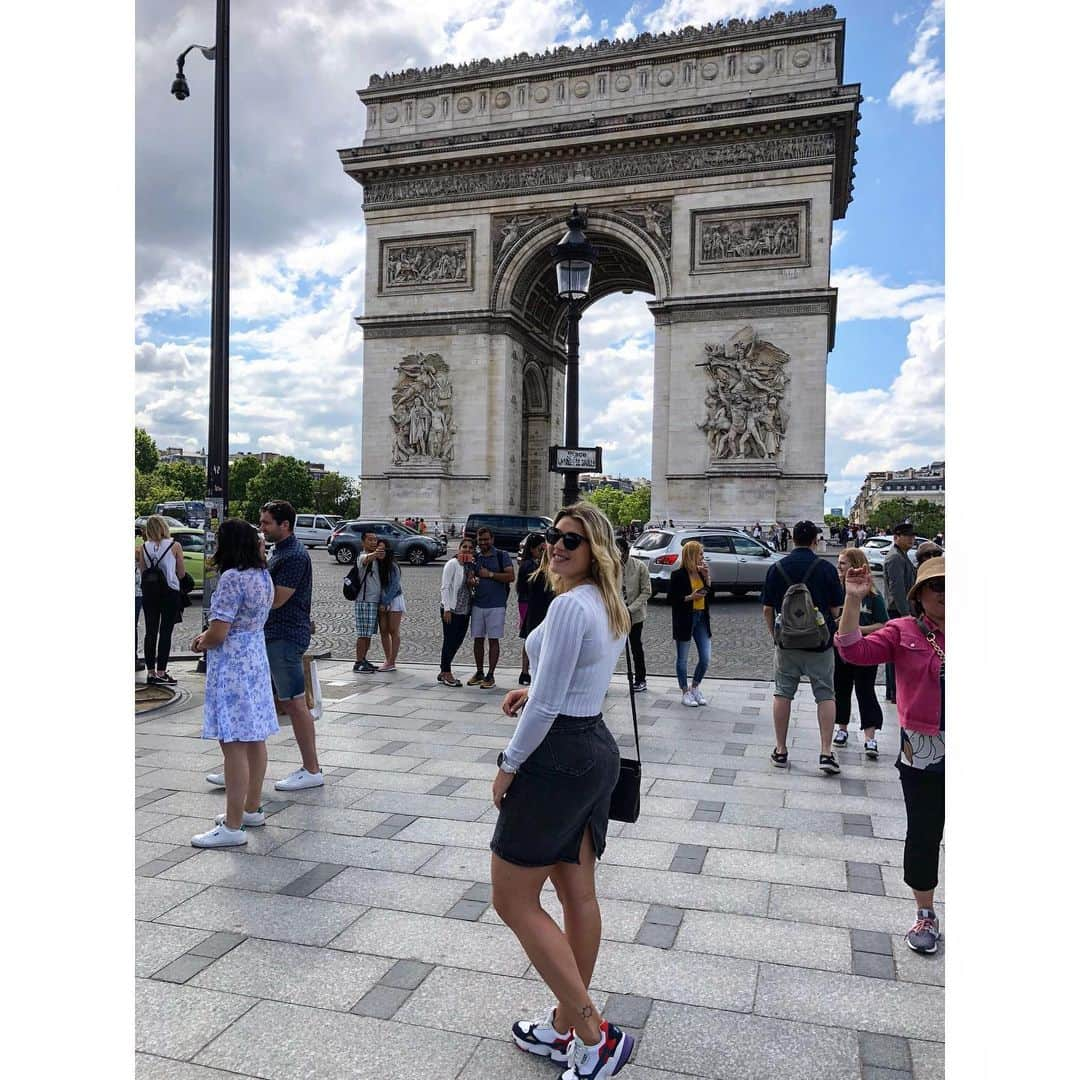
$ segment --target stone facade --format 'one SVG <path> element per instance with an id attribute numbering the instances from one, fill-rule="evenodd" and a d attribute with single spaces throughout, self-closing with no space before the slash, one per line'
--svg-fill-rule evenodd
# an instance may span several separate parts
<path id="1" fill-rule="evenodd" d="M 472 510 L 551 513 L 562 481 L 547 473 L 547 450 L 564 431 L 566 310 L 554 294 L 547 249 L 561 238 L 572 203 L 588 208 L 587 235 L 598 251 L 590 302 L 616 291 L 648 292 L 656 322 L 652 483 L 654 517 L 738 523 L 823 517 L 825 367 L 835 325 L 835 291 L 828 286 L 831 229 L 850 203 L 860 87 L 842 83 L 844 22 L 827 8 L 556 52 L 378 77 L 360 95 L 368 110 L 364 145 L 338 152 L 346 172 L 363 185 L 368 244 L 365 293 L 363 476 L 366 510 L 390 515 L 405 507 L 430 519 L 462 518 Z M 452 387 L 452 439 L 440 412 Z"/>

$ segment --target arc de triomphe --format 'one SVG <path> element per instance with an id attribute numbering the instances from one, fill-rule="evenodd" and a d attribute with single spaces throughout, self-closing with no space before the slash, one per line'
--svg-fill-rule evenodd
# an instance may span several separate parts
<path id="1" fill-rule="evenodd" d="M 652 516 L 736 523 L 822 519 L 825 442 L 825 370 L 835 331 L 836 291 L 829 286 L 832 222 L 843 217 L 852 196 L 860 87 L 843 83 L 844 22 L 829 7 L 548 52 L 376 76 L 360 94 L 368 112 L 364 144 L 338 152 L 346 172 L 363 186 L 367 239 L 365 295 L 362 478 L 366 513 L 414 513 L 446 522 L 474 511 L 550 513 L 558 504 L 560 478 L 548 473 L 547 448 L 562 441 L 567 311 L 555 295 L 547 248 L 561 238 L 572 203 L 587 208 L 589 238 L 599 253 L 589 302 L 617 291 L 648 292 L 655 321 Z"/>

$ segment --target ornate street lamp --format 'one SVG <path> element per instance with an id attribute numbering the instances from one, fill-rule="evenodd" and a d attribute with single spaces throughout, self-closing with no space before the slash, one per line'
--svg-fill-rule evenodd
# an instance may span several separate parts
<path id="1" fill-rule="evenodd" d="M 567 220 L 568 230 L 559 243 L 549 249 L 555 264 L 558 298 L 568 303 L 566 391 L 566 421 L 565 440 L 568 447 L 577 447 L 579 440 L 579 327 L 582 303 L 588 299 L 593 267 L 598 254 L 585 236 L 586 214 L 575 205 Z M 578 472 L 568 470 L 565 474 L 563 504 L 568 507 L 579 501 Z"/>
<path id="2" fill-rule="evenodd" d="M 213 209 L 211 344 L 207 462 L 207 491 L 204 539 L 204 561 L 212 555 L 216 543 L 214 529 L 226 516 L 228 493 L 228 371 L 230 207 L 229 128 L 229 0 L 217 0 L 215 46 L 190 45 L 177 59 L 177 72 L 170 91 L 181 102 L 191 95 L 183 69 L 187 54 L 197 47 L 205 58 L 215 62 L 214 113 Z M 207 627 L 214 575 L 204 572 L 203 607 L 203 626 Z M 198 669 L 205 672 L 205 659 L 200 659 Z"/>

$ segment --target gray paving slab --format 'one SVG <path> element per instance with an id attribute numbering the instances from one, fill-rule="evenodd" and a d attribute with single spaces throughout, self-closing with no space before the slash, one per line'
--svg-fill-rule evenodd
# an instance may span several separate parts
<path id="1" fill-rule="evenodd" d="M 902 935 L 894 935 L 891 940 L 891 954 L 895 963 L 897 979 L 901 981 L 943 987 L 945 983 L 947 944 L 943 938 L 936 953 L 932 955 L 917 954 L 907 946 Z M 913 912 L 908 922 L 915 921 Z"/>
<path id="2" fill-rule="evenodd" d="M 757 965 L 750 961 L 691 953 L 678 950 L 659 950 L 643 945 L 612 942 L 600 950 L 591 985 L 597 989 L 669 1001 L 749 1012 L 753 1003 Z"/>
<path id="3" fill-rule="evenodd" d="M 135 1080 L 235 1080 L 235 1074 L 145 1053 L 136 1053 L 135 1058 Z"/>
<path id="4" fill-rule="evenodd" d="M 371 829 L 385 821 L 388 813 L 359 810 L 343 807 L 329 807 L 317 805 L 304 805 L 295 803 L 274 816 L 274 826 L 291 829 L 352 836 L 363 836 Z"/>
<path id="5" fill-rule="evenodd" d="M 249 889 L 256 891 L 274 892 L 313 868 L 317 864 L 313 862 L 256 855 L 245 850 L 193 850 L 193 855 L 158 876 L 164 879 Z"/>
<path id="6" fill-rule="evenodd" d="M 435 969 L 433 965 L 413 960 L 398 960 L 392 964 L 391 968 L 385 973 L 379 981 L 383 985 L 411 991 L 416 989 Z"/>
<path id="7" fill-rule="evenodd" d="M 852 957 L 851 974 L 891 980 L 896 980 L 896 968 L 892 956 L 887 956 L 876 953 L 853 951 Z"/>
<path id="8" fill-rule="evenodd" d="M 855 929 L 850 929 L 851 946 L 853 950 L 887 956 L 891 956 L 893 951 L 892 939 L 889 934 L 878 931 L 870 931 Z"/>
<path id="9" fill-rule="evenodd" d="M 301 944 L 325 945 L 359 917 L 365 909 L 353 905 L 296 897 L 211 886 L 190 900 L 174 907 L 158 920 L 171 924 L 211 930 L 222 930 Z"/>
<path id="10" fill-rule="evenodd" d="M 638 1066 L 665 1068 L 692 1076 L 720 1080 L 778 1080 L 860 1080 L 857 1041 L 853 1032 L 707 1008 L 698 1008 L 662 1001 L 656 1001 L 634 1060 Z"/>
<path id="11" fill-rule="evenodd" d="M 805 856 L 782 855 L 773 853 L 726 849 L 710 849 L 705 858 L 702 872 L 707 875 L 836 889 L 843 889 L 846 884 L 843 863 L 836 860 L 817 859 Z"/>
<path id="12" fill-rule="evenodd" d="M 159 878 L 136 877 L 135 886 L 135 917 L 140 920 L 151 921 L 203 890 L 205 886 L 195 883 L 165 880 Z"/>
<path id="13" fill-rule="evenodd" d="M 318 899 L 339 901 L 366 907 L 375 907 L 440 916 L 465 895 L 469 887 L 466 882 L 355 867 L 348 867 L 311 895 Z"/>
<path id="14" fill-rule="evenodd" d="M 626 824 L 622 835 L 628 838 L 650 839 L 678 843 L 694 843 L 709 847 L 765 851 L 775 851 L 777 846 L 777 833 L 775 829 L 750 826 L 679 821 L 666 818 L 639 818 L 638 822 Z M 721 790 L 714 786 L 711 791 Z"/>
<path id="15" fill-rule="evenodd" d="M 843 972 L 850 971 L 852 953 L 847 932 L 843 929 L 792 922 L 785 920 L 715 912 L 687 911 L 675 942 L 676 948 L 689 951 Z"/>
<path id="16" fill-rule="evenodd" d="M 386 958 L 283 942 L 249 938 L 194 977 L 190 984 L 230 993 L 342 1011 L 347 1011 L 389 970 L 393 962 Z"/>
<path id="17" fill-rule="evenodd" d="M 214 991 L 147 979 L 137 979 L 135 991 L 135 1046 L 137 1050 L 172 1058 L 189 1058 L 256 1004 L 255 998 L 219 993 Z"/>
<path id="18" fill-rule="evenodd" d="M 177 958 L 152 974 L 151 979 L 180 984 L 185 984 L 195 975 L 214 962 L 214 958 L 196 955 L 188 953 Z"/>
<path id="19" fill-rule="evenodd" d="M 758 1014 L 822 1025 L 864 1030 L 884 1034 L 940 1041 L 944 1040 L 944 991 L 938 988 L 914 985 L 859 976 L 761 964 L 754 1009 Z"/>
<path id="20" fill-rule="evenodd" d="M 153 840 L 147 834 L 153 832 L 171 820 L 174 815 L 144 808 L 135 810 L 134 821 L 134 835 L 139 838 Z"/>
<path id="21" fill-rule="evenodd" d="M 838 812 L 780 807 L 740 804 L 725 799 L 726 805 L 721 820 L 726 823 L 758 826 L 805 832 L 840 835 L 842 822 Z M 755 790 L 749 788 L 736 790 Z"/>
<path id="22" fill-rule="evenodd" d="M 354 809 L 374 811 L 382 813 L 401 813 L 416 817 L 465 821 L 474 821 L 491 806 L 490 799 L 451 798 L 445 795 L 423 794 L 412 792 L 375 791 L 364 795 L 353 804 Z"/>
<path id="23" fill-rule="evenodd" d="M 649 903 L 658 903 L 676 907 L 766 915 L 769 883 L 716 878 L 654 870 L 613 866 L 602 866 L 597 870 L 596 887 L 598 896 Z"/>
<path id="24" fill-rule="evenodd" d="M 491 851 L 477 848 L 448 847 L 440 850 L 426 861 L 414 872 L 418 876 L 455 879 L 471 882 L 477 881 L 490 884 Z"/>
<path id="25" fill-rule="evenodd" d="M 208 931 L 183 927 L 178 927 L 137 920 L 135 927 L 135 972 L 138 977 L 146 978 L 212 935 Z"/>
<path id="26" fill-rule="evenodd" d="M 333 879 L 346 868 L 342 865 L 330 863 L 319 863 L 278 890 L 279 894 L 304 897 L 312 895 L 322 886 Z"/>
<path id="27" fill-rule="evenodd" d="M 892 840 L 845 836 L 833 836 L 816 833 L 803 833 L 783 831 L 779 836 L 776 851 L 781 854 L 802 855 L 841 860 L 853 858 L 900 867 L 903 863 L 903 843 Z"/>
<path id="28" fill-rule="evenodd" d="M 505 1032 L 494 1038 L 480 1040 L 470 1060 L 454 1080 L 505 1080 L 558 1080 L 560 1074 L 552 1065 L 548 1058 L 522 1052 L 510 1041 Z M 626 1067 L 619 1074 L 619 1080 L 634 1080 L 631 1067 Z M 676 1080 L 687 1080 L 684 1076 Z"/>
<path id="29" fill-rule="evenodd" d="M 174 845 L 190 845 L 191 837 L 205 832 L 214 826 L 212 818 L 175 817 L 143 834 L 141 838 L 159 842 L 168 842 Z M 243 847 L 246 854 L 267 854 L 275 850 L 287 840 L 300 834 L 295 830 L 279 828 L 273 825 L 268 825 L 255 829 L 247 830 L 247 843 Z"/>
<path id="30" fill-rule="evenodd" d="M 521 976 L 528 966 L 528 961 L 517 940 L 509 929 L 501 925 L 445 919 L 412 913 L 371 909 L 332 941 L 335 948 L 488 972 Z"/>
<path id="31" fill-rule="evenodd" d="M 912 1073 L 915 1080 L 945 1080 L 946 1075 L 945 1066 L 945 1043 L 910 1039 L 908 1040 L 912 1061 Z"/>
<path id="32" fill-rule="evenodd" d="M 212 934 L 202 942 L 191 949 L 191 953 L 216 959 L 226 954 L 245 940 L 245 935 L 224 931 L 219 931 Z"/>
<path id="33" fill-rule="evenodd" d="M 306 832 L 275 848 L 277 856 L 320 862 L 333 862 L 345 865 L 409 872 L 414 871 L 440 850 L 436 845 L 403 842 L 400 832 L 395 839 L 350 836 L 317 832 Z"/>
<path id="34" fill-rule="evenodd" d="M 509 1029 L 516 1020 L 540 1016 L 553 1005 L 553 996 L 546 986 L 537 980 L 440 967 L 434 970 L 414 992 L 395 1018 L 402 1022 L 505 1041 L 509 1040 Z M 604 995 L 598 995 L 597 1006 L 603 1010 Z M 520 1059 L 528 1056 L 513 1048 Z M 551 1065 L 548 1061 L 547 1069 L 550 1074 Z M 516 1071 L 505 1075 L 514 1076 Z"/>
<path id="35" fill-rule="evenodd" d="M 858 1032 L 858 1042 L 861 1061 L 865 1065 L 911 1072 L 912 1064 L 908 1039 L 863 1031 Z"/>
<path id="36" fill-rule="evenodd" d="M 818 924 L 897 933 L 898 929 L 906 932 L 912 923 L 913 902 L 893 898 L 821 889 L 808 889 L 800 886 L 772 885 L 768 914 L 773 917 Z"/>
<path id="37" fill-rule="evenodd" d="M 355 1014 L 385 1020 L 391 1019 L 410 996 L 410 991 L 385 985 L 376 985 L 366 992 L 349 1011 Z"/>
<path id="38" fill-rule="evenodd" d="M 197 1056 L 196 1063 L 214 1066 L 247 1076 L 269 1077 L 275 1080 L 310 1080 L 314 1062 L 334 1062 L 334 1075 L 359 1080 L 383 1080 L 394 1075 L 404 1059 L 410 1062 L 410 1080 L 444 1080 L 458 1075 L 476 1047 L 476 1038 L 437 1031 L 357 1015 L 263 1001 Z"/>
<path id="39" fill-rule="evenodd" d="M 717 785 L 711 782 L 697 783 L 673 780 L 657 780 L 648 791 L 651 796 L 681 799 L 708 800 L 717 798 Z M 731 784 L 731 790 L 725 790 L 723 796 L 724 800 L 748 805 L 782 807 L 785 792 L 762 788 L 740 787 Z"/>

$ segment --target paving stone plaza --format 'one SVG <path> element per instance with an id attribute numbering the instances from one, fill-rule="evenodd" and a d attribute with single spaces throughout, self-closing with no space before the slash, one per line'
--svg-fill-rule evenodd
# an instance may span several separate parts
<path id="1" fill-rule="evenodd" d="M 491 779 L 514 724 L 499 712 L 502 693 L 437 686 L 427 667 L 403 665 L 396 675 L 366 681 L 338 662 L 319 664 L 326 709 L 319 726 L 319 751 L 328 783 L 321 789 L 275 794 L 271 782 L 296 767 L 299 756 L 289 728 L 268 740 L 267 826 L 251 830 L 243 851 L 197 850 L 188 844 L 224 807 L 224 794 L 203 779 L 221 765 L 217 743 L 202 740 L 201 678 L 173 665 L 185 693 L 174 706 L 135 718 L 137 1076 L 146 1080 L 335 1077 L 423 1080 L 558 1077 L 556 1066 L 516 1050 L 507 1033 L 515 1018 L 539 1015 L 552 1002 L 514 937 L 490 907 Z M 870 763 L 855 746 L 837 752 L 843 775 L 829 779 L 818 773 L 815 707 L 804 683 L 793 706 L 790 772 L 772 768 L 771 683 L 707 680 L 708 708 L 681 708 L 673 679 L 652 678 L 638 701 L 644 763 L 642 813 L 636 824 L 613 823 L 596 879 L 605 929 L 592 991 L 606 1016 L 640 1036 L 626 1080 L 769 1078 L 773 1080 L 928 1080 L 944 1076 L 944 946 L 935 957 L 916 956 L 902 942 L 915 909 L 901 872 L 904 808 L 894 766 L 897 744 L 895 708 L 887 704 L 880 759 Z M 605 719 L 624 748 L 632 742 L 627 686 L 616 676 L 605 704 Z M 549 887 L 544 904 L 557 919 L 559 907 Z M 945 888 L 939 888 L 937 909 L 945 926 Z"/>

